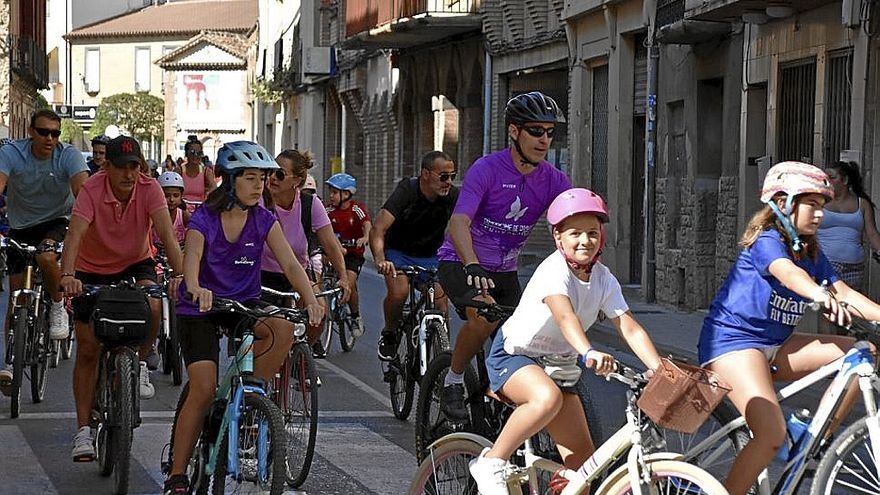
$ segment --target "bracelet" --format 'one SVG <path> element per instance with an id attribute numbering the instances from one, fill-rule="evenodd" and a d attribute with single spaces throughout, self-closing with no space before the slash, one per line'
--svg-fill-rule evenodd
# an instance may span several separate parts
<path id="1" fill-rule="evenodd" d="M 172 275 L 171 279 L 179 279 L 184 278 L 184 275 L 182 274 Z"/>
<path id="2" fill-rule="evenodd" d="M 63 278 L 68 276 L 70 277 L 74 277 L 76 276 L 72 273 L 66 272 L 62 273 L 61 272 L 60 278 Z"/>
<path id="3" fill-rule="evenodd" d="M 587 360 L 588 360 L 588 356 L 590 352 L 594 351 L 594 347 L 590 347 L 582 354 L 581 359 L 582 363 L 586 366 Z"/>

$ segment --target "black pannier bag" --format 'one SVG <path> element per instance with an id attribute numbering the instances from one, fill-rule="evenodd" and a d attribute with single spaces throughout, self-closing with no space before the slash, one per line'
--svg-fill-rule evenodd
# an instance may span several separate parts
<path id="1" fill-rule="evenodd" d="M 149 335 L 151 312 L 148 297 L 144 292 L 135 288 L 115 288 L 107 287 L 99 290 L 95 298 L 95 306 L 92 315 L 92 323 L 96 338 L 104 344 L 141 344 Z"/>

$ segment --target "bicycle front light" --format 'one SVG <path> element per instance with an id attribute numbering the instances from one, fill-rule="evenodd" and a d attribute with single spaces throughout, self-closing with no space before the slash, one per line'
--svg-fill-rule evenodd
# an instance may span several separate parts
<path id="1" fill-rule="evenodd" d="M 306 332 L 306 328 L 305 324 L 301 323 L 294 323 L 294 336 L 296 337 L 300 337 L 304 336 Z"/>

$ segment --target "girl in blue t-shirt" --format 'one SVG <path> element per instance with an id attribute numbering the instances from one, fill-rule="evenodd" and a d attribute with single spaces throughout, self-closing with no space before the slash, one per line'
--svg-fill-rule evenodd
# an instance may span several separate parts
<path id="1" fill-rule="evenodd" d="M 272 213 L 258 205 L 265 185 L 267 171 L 279 168 L 272 156 L 258 144 L 246 141 L 227 143 L 218 152 L 218 168 L 223 172 L 223 184 L 209 195 L 205 204 L 194 213 L 188 226 L 184 264 L 184 282 L 181 286 L 181 295 L 190 294 L 192 299 L 181 297 L 177 307 L 178 322 L 181 332 L 181 349 L 189 377 L 188 394 L 180 410 L 174 433 L 173 464 L 163 492 L 167 494 L 188 493 L 189 485 L 185 470 L 208 408 L 214 396 L 217 380 L 219 354 L 218 323 L 234 327 L 235 315 L 210 313 L 214 295 L 238 301 L 250 305 L 259 305 L 261 257 L 264 245 L 271 249 L 293 289 L 301 294 L 312 324 L 317 325 L 323 317 L 323 309 L 318 304 L 304 270 L 295 257 Z M 269 381 L 284 361 L 293 342 L 293 324 L 281 318 L 265 318 L 255 326 L 256 340 L 254 344 L 254 375 Z"/>
<path id="2" fill-rule="evenodd" d="M 701 364 L 717 373 L 733 387 L 729 398 L 744 417 L 754 437 L 736 458 L 725 484 L 731 495 L 745 494 L 773 458 L 785 439 L 786 423 L 772 382 L 796 380 L 840 357 L 853 346 L 854 338 L 839 336 L 793 333 L 807 305 L 814 301 L 823 304 L 825 317 L 842 327 L 851 323 L 849 307 L 855 308 L 867 319 L 880 320 L 880 307 L 842 282 L 822 252 L 816 239 L 816 233 L 823 216 L 823 206 L 834 196 L 828 177 L 823 171 L 811 165 L 798 162 L 782 162 L 769 169 L 763 185 L 761 200 L 766 206 L 752 217 L 740 241 L 743 249 L 711 305 L 700 334 L 699 357 Z M 845 396 L 843 406 L 832 424 L 832 432 L 843 418 L 857 395 L 858 388 L 853 386 Z M 771 374 L 771 363 L 777 371 Z"/>

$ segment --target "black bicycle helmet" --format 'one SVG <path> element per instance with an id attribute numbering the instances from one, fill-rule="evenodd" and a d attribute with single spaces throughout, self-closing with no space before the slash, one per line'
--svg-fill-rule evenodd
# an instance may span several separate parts
<path id="1" fill-rule="evenodd" d="M 96 136 L 91 139 L 91 144 L 93 145 L 97 144 L 101 144 L 105 145 L 109 143 L 110 139 L 109 137 L 103 134 L 101 134 Z"/>
<path id="2" fill-rule="evenodd" d="M 520 125 L 531 122 L 564 123 L 565 119 L 562 112 L 556 102 L 550 97 L 537 91 L 516 95 L 507 102 L 505 110 L 506 123 Z"/>

